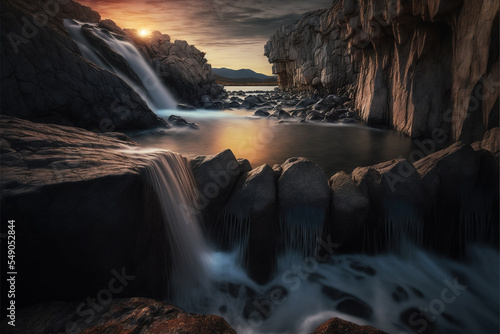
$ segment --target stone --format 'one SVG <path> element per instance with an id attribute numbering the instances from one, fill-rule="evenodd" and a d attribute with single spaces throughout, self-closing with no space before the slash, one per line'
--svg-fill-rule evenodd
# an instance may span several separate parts
<path id="1" fill-rule="evenodd" d="M 269 109 L 263 108 L 261 108 L 259 109 L 254 112 L 254 116 L 257 116 L 268 117 L 270 114 L 268 110 Z"/>
<path id="2" fill-rule="evenodd" d="M 44 300 L 77 300 L 96 295 L 98 291 L 107 286 L 113 270 L 125 269 L 127 274 L 134 276 L 142 284 L 131 284 L 127 289 L 127 296 L 153 296 L 160 299 L 166 298 L 168 275 L 165 263 L 170 261 L 168 255 L 159 259 L 158 254 L 163 254 L 168 246 L 163 223 L 159 218 L 163 216 L 157 195 L 145 183 L 145 168 L 158 157 L 125 152 L 136 148 L 137 144 L 124 135 L 115 133 L 104 135 L 73 127 L 35 123 L 2 115 L 0 119 L 1 183 L 1 219 L 5 222 L 12 217 L 17 220 L 16 230 L 17 242 L 16 259 L 20 261 L 17 268 L 26 274 L 15 282 L 19 292 L 16 296 L 16 304 L 19 308 Z M 42 270 L 50 264 L 52 271 Z M 33 277 L 37 277 L 37 284 L 33 284 Z"/>
<path id="3" fill-rule="evenodd" d="M 331 194 L 331 222 L 329 228 L 331 232 L 333 240 L 340 245 L 339 250 L 356 251 L 362 250 L 365 230 L 366 219 L 370 209 L 370 203 L 368 197 L 363 194 L 352 180 L 344 171 L 335 174 L 330 180 Z"/>
<path id="4" fill-rule="evenodd" d="M 194 175 L 198 191 L 199 208 L 205 217 L 204 222 L 206 228 L 214 240 L 218 240 L 218 226 L 225 223 L 221 219 L 221 210 L 224 206 L 240 176 L 240 165 L 231 150 L 228 149 L 215 155 L 206 156 L 203 160 L 192 163 Z"/>
<path id="5" fill-rule="evenodd" d="M 114 298 L 107 303 L 103 303 L 101 312 L 90 313 L 91 317 L 81 318 L 78 311 L 80 303 L 62 302 L 47 302 L 19 310 L 17 314 L 16 325 L 13 330 L 3 321 L 1 329 L 13 333 L 24 333 L 28 332 L 47 333 L 61 333 L 66 332 L 68 328 L 73 328 L 86 333 L 102 332 L 104 330 L 108 333 L 138 332 L 161 333 L 189 333 L 212 334 L 218 333 L 229 334 L 236 333 L 222 317 L 211 315 L 203 315 L 188 313 L 177 307 L 150 299 L 142 298 Z"/>
<path id="6" fill-rule="evenodd" d="M 166 127 L 166 123 L 152 112 L 143 100 L 130 86 L 115 75 L 99 68 L 83 59 L 77 46 L 69 37 L 62 23 L 62 18 L 69 17 L 98 23 L 100 19 L 98 14 L 70 0 L 62 5 L 60 14 L 49 18 L 49 24 L 40 27 L 36 35 L 26 43 L 22 43 L 17 46 L 11 44 L 6 33 L 2 35 L 2 45 L 7 46 L 2 49 L 2 69 L 1 78 L 2 97 L 0 104 L 2 114 L 31 120 L 39 122 L 75 126 L 98 132 L 107 132 Z M 1 29 L 22 36 L 23 18 L 30 17 L 36 12 L 43 12 L 42 3 L 8 0 L 3 3 Z"/>
<path id="7" fill-rule="evenodd" d="M 225 214 L 234 218 L 232 224 L 238 224 L 249 225 L 242 228 L 248 228 L 248 246 L 245 253 L 247 273 L 250 277 L 260 284 L 265 284 L 271 279 L 274 271 L 276 252 L 276 241 L 274 237 L 278 230 L 276 215 L 276 206 L 277 204 L 275 178 L 273 169 L 267 165 L 263 165 L 253 170 L 242 174 L 239 179 L 224 208 Z"/>
<path id="8" fill-rule="evenodd" d="M 173 126 L 182 127 L 189 127 L 195 129 L 199 129 L 199 128 L 198 124 L 194 123 L 190 123 L 188 122 L 183 118 L 179 116 L 174 115 L 170 115 L 172 116 L 169 116 L 168 120 Z"/>
<path id="9" fill-rule="evenodd" d="M 369 326 L 360 326 L 350 322 L 343 320 L 339 318 L 332 318 L 314 330 L 311 334 L 343 334 L 347 333 L 354 334 L 385 334 L 385 332 L 379 330 L 373 327 Z"/>
<path id="10" fill-rule="evenodd" d="M 265 46 L 264 51 L 273 67 L 273 73 L 277 74 L 280 89 L 310 93 L 314 91 L 331 94 L 343 89 L 354 99 L 353 107 L 360 111 L 361 119 L 367 123 L 388 125 L 412 137 L 432 137 L 436 131 L 442 131 L 449 138 L 469 143 L 480 140 L 488 130 L 498 126 L 498 106 L 500 87 L 495 82 L 500 72 L 498 57 L 499 21 L 500 2 L 488 1 L 479 6 L 475 0 L 449 1 L 424 1 L 412 4 L 403 1 L 355 0 L 337 1 L 331 8 L 307 13 L 295 23 L 277 30 Z M 471 39 L 471 34 L 478 38 Z"/>
<path id="11" fill-rule="evenodd" d="M 317 101 L 314 99 L 307 98 L 302 100 L 294 106 L 297 108 L 305 108 L 311 105 L 316 103 Z"/>
<path id="12" fill-rule="evenodd" d="M 304 256 L 311 256 L 315 248 L 317 242 L 317 238 L 321 236 L 325 222 L 329 213 L 330 195 L 330 190 L 327 179 L 323 171 L 317 164 L 304 158 L 290 158 L 281 165 L 282 172 L 277 182 L 278 204 L 278 214 L 281 232 L 285 237 L 283 241 L 285 247 L 292 247 L 296 250 L 302 251 Z"/>

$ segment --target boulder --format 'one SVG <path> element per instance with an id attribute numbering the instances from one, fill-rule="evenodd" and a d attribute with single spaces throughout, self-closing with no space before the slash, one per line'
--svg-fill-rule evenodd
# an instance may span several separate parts
<path id="1" fill-rule="evenodd" d="M 196 159 L 191 163 L 198 191 L 198 209 L 202 211 L 204 218 L 204 223 L 207 230 L 215 241 L 220 237 L 217 230 L 219 226 L 224 225 L 222 218 L 222 210 L 240 175 L 240 165 L 231 150 L 228 149 L 215 155 L 206 156 L 202 159 Z"/>
<path id="2" fill-rule="evenodd" d="M 327 179 L 323 171 L 318 165 L 313 162 L 303 158 L 290 158 L 281 165 L 282 169 L 282 173 L 278 180 L 278 212 L 281 224 L 282 234 L 286 236 L 284 242 L 286 246 L 294 245 L 298 247 L 294 249 L 302 249 L 305 255 L 310 255 L 311 248 L 316 247 L 316 238 L 320 236 L 329 211 L 330 197 L 330 190 Z"/>
<path id="3" fill-rule="evenodd" d="M 113 276 L 111 272 L 124 270 L 127 274 L 137 277 L 119 296 L 152 296 L 159 298 L 166 298 L 168 275 L 165 261 L 170 262 L 167 251 L 168 245 L 162 220 L 163 215 L 157 195 L 145 181 L 147 168 L 157 158 L 134 153 L 124 153 L 135 148 L 137 144 L 122 134 L 101 135 L 79 128 L 43 124 L 2 116 L 0 120 L 1 166 L 1 208 L 2 230 L 7 230 L 6 223 L 10 220 L 16 220 L 17 247 L 16 251 L 17 271 L 25 273 L 16 280 L 16 306 L 21 307 L 45 300 L 78 300 L 97 294 Z M 51 270 L 45 270 L 49 265 Z"/>
<path id="4" fill-rule="evenodd" d="M 96 333 L 104 331 L 108 333 L 140 332 L 157 333 L 189 333 L 212 334 L 220 333 L 227 334 L 232 334 L 236 333 L 224 319 L 218 316 L 187 313 L 180 308 L 150 299 L 142 298 L 132 298 L 128 299 L 118 298 L 112 299 L 100 305 L 96 304 L 100 311 L 98 313 L 91 308 L 84 312 L 79 312 L 80 306 L 85 304 L 66 302 L 49 302 L 18 310 L 15 327 L 8 326 L 6 320 L 2 324 L 2 330 L 12 333 L 25 333 L 29 332 L 44 333 L 62 333 L 69 332 Z M 81 316 L 88 313 L 87 317 Z"/>
<path id="5" fill-rule="evenodd" d="M 332 318 L 314 330 L 311 334 L 343 334 L 347 333 L 352 334 L 385 334 L 385 332 L 379 330 L 373 327 L 369 326 L 362 326 L 343 320 L 339 318 Z"/>
<path id="6" fill-rule="evenodd" d="M 270 114 L 267 108 L 261 108 L 259 109 L 254 112 L 254 116 L 257 116 L 268 117 Z"/>
<path id="7" fill-rule="evenodd" d="M 195 129 L 199 129 L 199 128 L 198 124 L 194 123 L 190 123 L 188 122 L 183 118 L 179 116 L 174 115 L 170 115 L 172 116 L 169 116 L 168 120 L 173 126 L 182 127 L 189 127 Z"/>
<path id="8" fill-rule="evenodd" d="M 344 171 L 336 173 L 330 180 L 331 194 L 331 220 L 329 228 L 333 238 L 334 242 L 340 244 L 339 250 L 346 251 L 361 251 L 363 247 L 366 220 L 370 207 L 369 199 L 363 194 L 349 176 Z"/>
<path id="9" fill-rule="evenodd" d="M 307 99 L 302 99 L 302 100 L 294 106 L 297 108 L 306 108 L 311 105 L 315 104 L 317 101 L 317 100 L 309 98 L 305 98 Z"/>
<path id="10" fill-rule="evenodd" d="M 415 165 L 423 181 L 423 185 L 426 190 L 426 200 L 433 204 L 435 212 L 426 218 L 426 231 L 427 243 L 433 246 L 436 250 L 445 252 L 451 255 L 459 256 L 463 254 L 465 245 L 471 241 L 476 242 L 498 245 L 498 225 L 490 222 L 498 221 L 498 162 L 488 150 L 475 150 L 469 145 L 458 142 L 445 149 L 430 155 L 416 162 Z"/>
<path id="11" fill-rule="evenodd" d="M 276 249 L 276 243 L 275 238 L 278 228 L 276 221 L 276 189 L 274 173 L 273 169 L 267 165 L 263 165 L 253 170 L 242 174 L 239 179 L 225 206 L 224 210 L 226 215 L 231 217 L 231 224 L 241 225 L 239 226 L 231 226 L 225 231 L 220 231 L 220 233 L 228 232 L 227 230 L 239 231 L 243 230 L 247 232 L 248 242 L 244 255 L 246 267 L 250 277 L 260 284 L 265 284 L 271 279 L 275 265 Z M 238 233 L 228 233 L 231 237 Z M 238 244 L 246 240 L 236 240 Z"/>

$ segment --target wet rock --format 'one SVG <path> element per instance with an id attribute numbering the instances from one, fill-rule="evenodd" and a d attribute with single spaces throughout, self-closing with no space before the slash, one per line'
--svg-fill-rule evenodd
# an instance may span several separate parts
<path id="1" fill-rule="evenodd" d="M 343 334 L 347 333 L 352 334 L 385 334 L 385 332 L 380 331 L 373 327 L 369 326 L 360 326 L 350 322 L 337 318 L 332 318 L 317 328 L 310 334 Z"/>
<path id="2" fill-rule="evenodd" d="M 195 129 L 199 129 L 199 128 L 198 124 L 194 123 L 190 123 L 188 122 L 183 118 L 179 116 L 173 115 L 171 115 L 168 119 L 168 120 L 173 126 L 182 127 L 189 127 Z"/>
<path id="3" fill-rule="evenodd" d="M 276 189 L 274 172 L 270 166 L 266 165 L 261 166 L 241 175 L 224 208 L 225 214 L 233 218 L 233 225 L 241 224 L 240 229 L 248 230 L 248 246 L 245 253 L 247 270 L 250 277 L 260 284 L 264 284 L 272 277 L 273 269 L 275 265 L 276 241 L 274 237 L 277 232 L 276 215 Z M 224 233 L 223 230 L 218 233 Z"/>
<path id="4" fill-rule="evenodd" d="M 219 225 L 224 223 L 221 220 L 221 210 L 224 206 L 240 176 L 240 165 L 231 150 L 226 150 L 215 155 L 206 156 L 203 160 L 199 159 L 195 159 L 191 164 L 193 168 L 194 175 L 198 191 L 198 205 L 205 218 L 204 222 L 213 240 L 217 240 Z"/>
<path id="5" fill-rule="evenodd" d="M 305 108 L 316 103 L 316 101 L 315 99 L 307 98 L 302 100 L 294 106 L 297 108 Z"/>
<path id="6" fill-rule="evenodd" d="M 365 226 L 366 218 L 369 212 L 370 204 L 368 197 L 362 193 L 352 179 L 344 172 L 339 172 L 330 178 L 331 196 L 331 206 L 332 210 L 330 228 L 333 240 L 341 244 L 341 249 L 360 250 L 363 244 L 363 237 Z"/>
<path id="7" fill-rule="evenodd" d="M 259 109 L 254 112 L 254 116 L 258 116 L 267 117 L 271 114 L 267 111 L 269 110 L 265 108 L 261 108 Z"/>
<path id="8" fill-rule="evenodd" d="M 39 122 L 74 126 L 100 132 L 109 132 L 120 130 L 144 129 L 158 127 L 166 127 L 166 123 L 152 112 L 143 100 L 130 86 L 115 75 L 99 68 L 83 59 L 77 46 L 68 36 L 62 24 L 61 17 L 73 17 L 79 19 L 85 19 L 92 22 L 99 21 L 100 17 L 88 8 L 70 1 L 60 7 L 61 11 L 58 16 L 51 17 L 48 24 L 37 29 L 37 34 L 27 42 L 13 48 L 6 33 L 2 35 L 2 45 L 9 45 L 2 50 L 2 67 L 1 80 L 2 97 L 0 105 L 3 114 Z M 21 1 L 6 1 L 3 5 L 1 25 L 3 31 L 23 36 L 24 19 L 37 12 L 44 12 L 41 3 L 36 3 Z"/>
<path id="9" fill-rule="evenodd" d="M 398 303 L 400 303 L 408 300 L 409 299 L 409 295 L 408 293 L 403 287 L 399 286 L 392 292 L 392 294 L 391 295 L 393 300 Z"/>
<path id="10" fill-rule="evenodd" d="M 178 104 L 177 107 L 178 110 L 187 110 L 189 111 L 196 110 L 196 107 L 193 106 L 188 104 Z"/>
<path id="11" fill-rule="evenodd" d="M 222 317 L 211 315 L 200 315 L 188 313 L 177 307 L 153 300 L 142 298 L 132 298 L 128 299 L 118 298 L 103 304 L 100 312 L 95 313 L 93 317 L 84 319 L 79 316 L 77 311 L 79 307 L 78 303 L 50 302 L 19 310 L 17 315 L 19 320 L 13 333 L 35 332 L 40 333 L 59 333 L 66 332 L 69 327 L 87 333 L 95 333 L 105 331 L 109 333 L 139 332 L 160 333 L 176 333 L 180 332 L 187 333 L 213 334 L 217 333 L 232 334 L 236 333 Z M 2 330 L 7 330 L 6 321 L 2 325 Z"/>
<path id="12" fill-rule="evenodd" d="M 14 217 L 18 220 L 16 235 L 19 239 L 16 257 L 20 262 L 18 268 L 26 274 L 15 282 L 20 292 L 16 296 L 16 305 L 20 307 L 44 300 L 78 300 L 94 295 L 108 284 L 112 271 L 124 268 L 127 274 L 144 283 L 140 285 L 130 284 L 127 290 L 128 295 L 166 297 L 168 278 L 164 261 L 170 261 L 168 255 L 157 257 L 165 251 L 166 240 L 159 200 L 145 183 L 145 168 L 153 158 L 123 152 L 134 148 L 138 145 L 122 134 L 101 135 L 79 128 L 43 124 L 2 116 L 0 120 L 1 166 L 1 218 Z M 54 269 L 38 275 L 49 262 Z M 38 277 L 37 284 L 33 284 L 33 277 Z M 19 210 L 27 206 L 31 210 Z M 132 257 L 130 249 L 135 249 Z"/>

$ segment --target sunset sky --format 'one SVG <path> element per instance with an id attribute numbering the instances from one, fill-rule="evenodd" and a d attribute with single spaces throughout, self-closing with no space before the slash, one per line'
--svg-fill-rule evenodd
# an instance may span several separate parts
<path id="1" fill-rule="evenodd" d="M 207 53 L 206 57 L 213 67 L 224 67 L 236 69 L 249 68 L 261 73 L 271 75 L 271 67 L 263 53 L 265 44 L 271 35 L 282 25 L 291 24 L 305 12 L 322 8 L 328 8 L 333 0 L 180 0 L 79 0 L 83 4 L 89 6 L 101 14 L 102 19 L 111 18 L 122 28 L 132 28 L 151 31 L 158 30 L 171 36 L 172 40 L 179 39 L 194 45 L 199 49 Z"/>

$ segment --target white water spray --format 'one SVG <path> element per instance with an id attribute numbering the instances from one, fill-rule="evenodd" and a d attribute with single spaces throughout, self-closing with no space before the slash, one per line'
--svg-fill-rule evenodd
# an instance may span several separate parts
<path id="1" fill-rule="evenodd" d="M 171 93 L 164 86 L 158 76 L 134 45 L 113 33 L 100 28 L 95 24 L 84 24 L 90 29 L 92 33 L 103 41 L 115 52 L 123 57 L 140 79 L 143 87 L 138 86 L 134 81 L 125 74 L 116 69 L 110 62 L 106 60 L 106 55 L 101 54 L 87 39 L 82 32 L 83 23 L 70 19 L 64 19 L 64 26 L 68 31 L 70 35 L 77 45 L 85 58 L 100 67 L 116 74 L 139 93 L 148 104 L 151 107 L 156 110 L 163 109 L 175 109 L 177 104 Z"/>
<path id="2" fill-rule="evenodd" d="M 145 171 L 146 178 L 157 194 L 163 215 L 165 232 L 170 249 L 169 281 L 170 293 L 173 301 L 184 306 L 189 306 L 192 298 L 204 293 L 210 289 L 207 270 L 207 251 L 197 218 L 196 211 L 193 205 L 195 197 L 195 186 L 192 172 L 185 158 L 175 153 L 165 151 L 165 152 L 150 154 L 149 162 L 146 166 Z"/>

